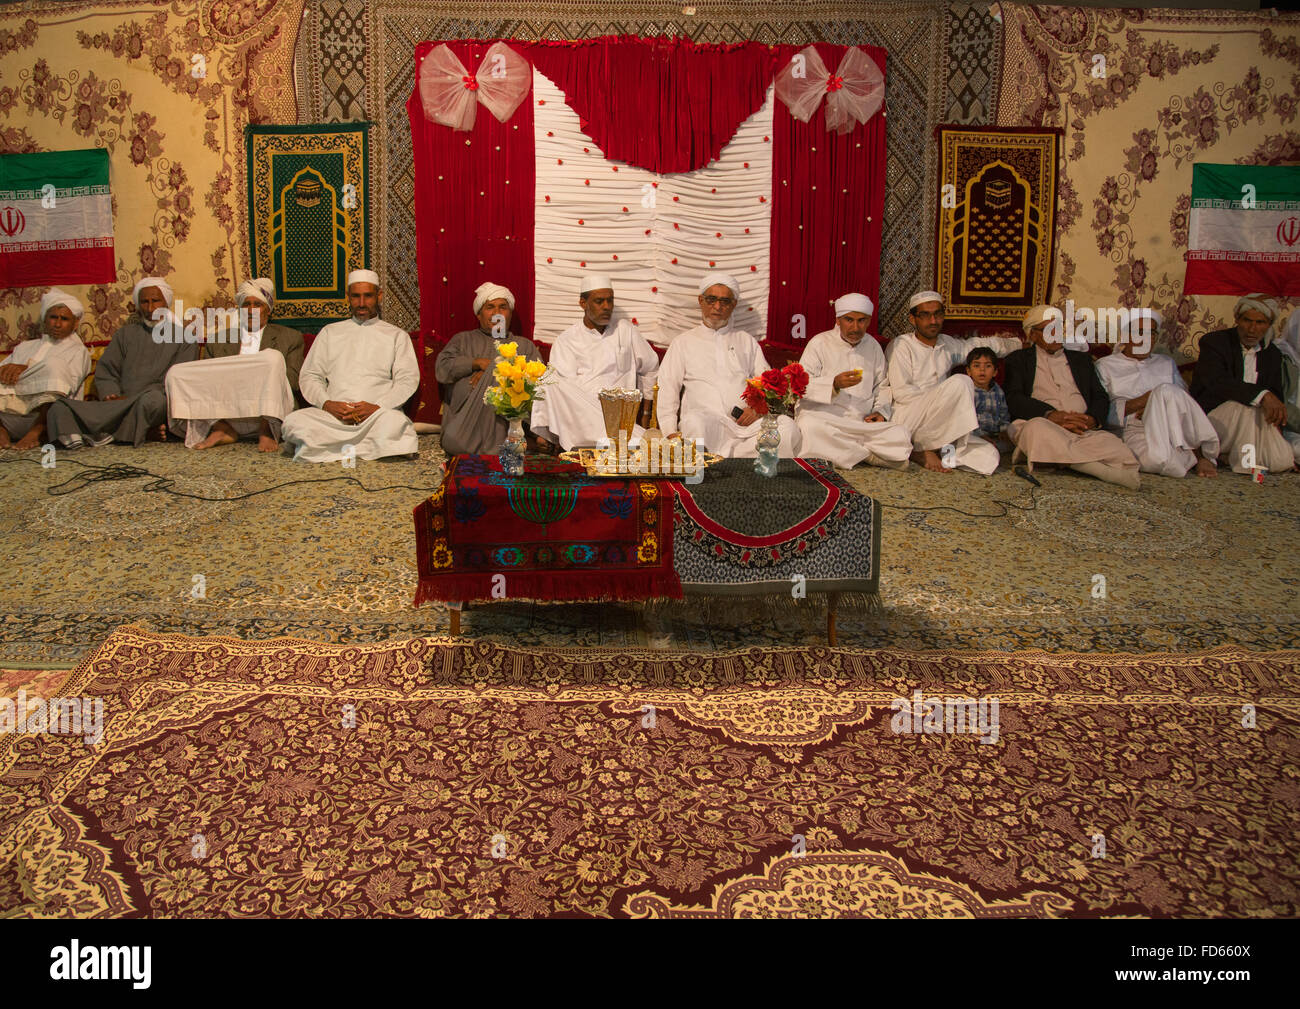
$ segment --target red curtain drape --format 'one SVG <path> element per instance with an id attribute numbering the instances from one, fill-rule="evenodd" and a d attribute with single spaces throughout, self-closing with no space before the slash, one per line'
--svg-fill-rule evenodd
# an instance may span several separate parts
<path id="1" fill-rule="evenodd" d="M 807 339 L 833 325 L 832 300 L 848 292 L 864 293 L 878 304 L 882 225 L 885 190 L 885 109 L 843 135 L 825 130 L 826 102 L 822 103 L 807 124 L 793 118 L 778 99 L 774 117 L 772 241 L 767 343 L 769 361 L 775 365 L 800 355 Z M 833 75 L 846 47 L 817 43 L 816 48 Z M 886 73 L 886 51 L 875 47 L 860 46 Z M 806 316 L 806 335 L 802 341 L 793 338 L 794 316 Z M 802 47 L 778 46 L 781 66 Z"/>
<path id="2" fill-rule="evenodd" d="M 749 44 L 714 46 L 679 40 L 605 37 L 578 42 L 534 43 L 503 39 L 562 89 L 589 134 L 609 157 L 660 172 L 688 170 L 707 164 L 731 138 L 739 124 L 761 106 L 766 88 L 776 73 L 802 46 Z M 421 324 L 431 347 L 473 324 L 472 290 L 487 279 L 510 286 L 517 298 L 515 331 L 530 337 L 533 325 L 533 234 L 534 228 L 533 97 L 528 98 L 505 125 L 480 106 L 472 132 L 457 132 L 425 119 L 417 86 L 407 103 L 414 151 L 418 270 L 421 298 Z M 860 291 L 877 301 L 885 176 L 885 123 L 883 111 L 844 135 L 826 132 L 824 101 L 808 123 L 799 123 L 778 99 L 774 110 L 771 256 L 772 272 L 766 341 L 773 364 L 799 354 L 806 339 L 832 324 L 831 300 L 848 291 Z M 477 71 L 492 40 L 447 40 L 471 74 Z M 846 47 L 819 44 L 817 48 L 832 74 Z M 792 316 L 805 315 L 805 340 L 794 338 Z M 440 42 L 428 41 L 416 47 L 417 81 L 420 61 Z M 885 72 L 885 50 L 862 46 Z"/>
<path id="3" fill-rule="evenodd" d="M 472 311 L 473 291 L 486 280 L 507 285 L 516 297 L 514 332 L 531 335 L 533 325 L 534 142 L 532 92 L 505 124 L 480 105 L 472 131 L 456 131 L 426 119 L 416 86 L 407 105 L 413 143 L 421 328 L 434 345 L 477 325 Z M 491 42 L 451 40 L 446 42 L 472 75 L 477 71 Z M 416 50 L 417 78 L 420 61 L 438 43 L 424 42 Z M 524 47 L 511 40 L 504 40 L 522 51 Z"/>
<path id="4" fill-rule="evenodd" d="M 778 65 L 777 50 L 757 42 L 710 46 L 676 38 L 608 37 L 575 42 L 523 44 L 519 50 L 566 95 L 566 103 L 578 114 L 581 128 L 593 139 L 607 158 L 663 174 L 693 171 L 716 159 L 742 122 L 761 108 Z"/>

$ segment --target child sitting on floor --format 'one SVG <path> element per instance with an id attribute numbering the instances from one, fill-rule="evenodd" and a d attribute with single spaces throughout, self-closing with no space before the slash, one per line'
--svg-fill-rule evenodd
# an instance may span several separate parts
<path id="1" fill-rule="evenodd" d="M 1000 452 L 1011 448 L 1006 431 L 1012 421 L 1003 390 L 994 380 L 997 368 L 997 357 L 990 348 L 976 348 L 969 353 L 966 363 L 966 374 L 971 378 L 975 388 L 975 403 L 980 435 L 998 445 Z"/>

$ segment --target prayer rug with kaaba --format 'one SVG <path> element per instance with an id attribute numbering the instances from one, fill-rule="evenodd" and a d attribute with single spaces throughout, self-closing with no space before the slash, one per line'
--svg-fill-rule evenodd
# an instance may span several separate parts
<path id="1" fill-rule="evenodd" d="M 936 241 L 936 288 L 946 304 L 948 318 L 984 322 L 1018 322 L 1029 307 L 1047 302 L 1052 278 L 1060 130 L 943 126 L 936 128 L 940 148 L 939 207 Z"/>
<path id="2" fill-rule="evenodd" d="M 253 125 L 246 128 L 248 167 L 250 256 L 253 275 L 271 277 L 276 290 L 275 321 L 302 329 L 312 329 L 347 316 L 346 272 L 369 262 L 369 204 L 368 123 L 284 126 Z"/>
<path id="3" fill-rule="evenodd" d="M 38 702 L 39 726 L 0 735 L 0 909 L 10 917 L 1115 917 L 1294 917 L 1300 910 L 1294 829 L 1300 798 L 1292 772 L 1300 740 L 1300 653 L 1220 648 L 1196 654 L 935 653 L 896 649 L 750 648 L 713 652 L 514 647 L 434 637 L 351 645 L 160 635 L 124 627 L 50 690 L 96 712 L 92 724 L 54 724 Z"/>

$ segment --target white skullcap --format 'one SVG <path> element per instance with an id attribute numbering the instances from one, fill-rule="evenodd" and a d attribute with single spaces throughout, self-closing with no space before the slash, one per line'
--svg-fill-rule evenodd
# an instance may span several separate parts
<path id="1" fill-rule="evenodd" d="M 237 291 L 235 300 L 237 306 L 242 307 L 246 300 L 250 297 L 263 302 L 270 308 L 274 305 L 275 293 L 273 282 L 267 278 L 255 278 L 242 283 Z"/>
<path id="2" fill-rule="evenodd" d="M 150 287 L 157 287 L 161 292 L 169 309 L 174 305 L 174 292 L 164 279 L 157 277 L 146 277 L 135 283 L 132 294 L 132 302 L 138 309 L 140 292 L 144 289 Z"/>
<path id="3" fill-rule="evenodd" d="M 1055 319 L 1059 320 L 1063 318 L 1063 314 L 1052 306 L 1048 305 L 1037 305 L 1027 311 L 1022 321 L 1022 330 L 1027 333 L 1037 325 Z"/>
<path id="4" fill-rule="evenodd" d="M 513 312 L 516 300 L 512 292 L 504 286 L 491 282 L 486 282 L 476 287 L 473 305 L 473 310 L 476 316 L 488 301 L 504 298 Z"/>
<path id="5" fill-rule="evenodd" d="M 50 309 L 59 305 L 67 307 L 74 316 L 81 318 L 84 314 L 84 305 L 73 296 L 57 288 L 52 288 L 43 295 L 40 304 L 40 316 L 42 321 Z"/>
<path id="6" fill-rule="evenodd" d="M 608 289 L 612 290 L 614 286 L 612 280 L 608 275 L 600 274 L 588 274 L 581 278 L 579 286 L 579 293 L 584 294 L 595 290 Z"/>
<path id="7" fill-rule="evenodd" d="M 923 291 L 915 294 L 909 299 L 908 306 L 909 311 L 924 303 L 932 301 L 943 303 L 943 298 L 937 291 Z"/>
<path id="8" fill-rule="evenodd" d="M 1131 309 L 1130 318 L 1130 329 L 1135 329 L 1141 325 L 1142 319 L 1150 320 L 1155 327 L 1162 327 L 1164 321 L 1163 316 L 1159 311 L 1149 308 Z"/>
<path id="9" fill-rule="evenodd" d="M 1238 300 L 1234 308 L 1234 319 L 1239 317 L 1247 311 L 1254 310 L 1259 312 L 1267 317 L 1270 323 L 1276 319 L 1278 311 L 1277 303 L 1262 294 L 1255 293 L 1244 296 Z"/>
<path id="10" fill-rule="evenodd" d="M 347 276 L 346 287 L 349 288 L 355 283 L 365 283 L 372 284 L 377 288 L 381 287 L 379 275 L 374 271 L 367 269 L 358 269 L 350 272 Z"/>
<path id="11" fill-rule="evenodd" d="M 874 315 L 874 305 L 870 298 L 860 293 L 848 293 L 834 301 L 834 311 L 836 319 L 850 312 L 858 312 L 870 316 Z"/>
<path id="12" fill-rule="evenodd" d="M 699 289 L 699 294 L 703 295 L 710 287 L 717 285 L 726 286 L 732 293 L 735 298 L 740 299 L 740 289 L 739 284 L 735 277 L 727 273 L 719 271 L 714 271 L 705 275 L 700 282 Z"/>

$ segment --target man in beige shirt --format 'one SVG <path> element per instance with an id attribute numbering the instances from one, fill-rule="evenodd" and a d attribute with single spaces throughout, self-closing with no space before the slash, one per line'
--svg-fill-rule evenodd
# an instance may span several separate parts
<path id="1" fill-rule="evenodd" d="M 1013 421 L 1008 433 L 1017 450 L 1013 460 L 1022 453 L 1033 463 L 1060 463 L 1094 477 L 1136 489 L 1140 486 L 1139 462 L 1121 439 L 1104 429 L 1111 404 L 1088 353 L 1064 349 L 1059 313 L 1047 306 L 1032 308 L 1022 324 L 1032 345 L 1007 357 L 1004 390 Z"/>

